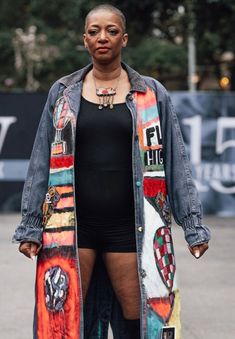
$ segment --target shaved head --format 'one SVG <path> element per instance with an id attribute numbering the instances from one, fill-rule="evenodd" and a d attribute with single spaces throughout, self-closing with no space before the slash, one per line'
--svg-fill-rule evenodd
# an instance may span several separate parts
<path id="1" fill-rule="evenodd" d="M 115 7 L 109 4 L 102 4 L 95 7 L 91 10 L 88 13 L 85 19 L 85 29 L 86 31 L 87 24 L 89 19 L 91 15 L 98 11 L 107 11 L 117 15 L 118 16 L 119 16 L 121 21 L 123 32 L 124 34 L 126 31 L 126 19 L 122 11 Z"/>

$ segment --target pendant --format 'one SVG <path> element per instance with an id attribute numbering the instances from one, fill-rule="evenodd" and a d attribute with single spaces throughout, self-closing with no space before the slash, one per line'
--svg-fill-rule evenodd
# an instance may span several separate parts
<path id="1" fill-rule="evenodd" d="M 103 107 L 110 107 L 110 109 L 113 109 L 113 100 L 114 96 L 116 93 L 116 89 L 109 87 L 111 88 L 105 88 L 101 87 L 101 88 L 96 89 L 96 94 L 99 98 L 99 105 L 98 107 L 99 109 L 103 109 Z"/>
<path id="2" fill-rule="evenodd" d="M 115 89 L 110 87 L 111 88 L 105 88 L 101 87 L 101 88 L 96 89 L 96 92 L 97 96 L 112 96 L 116 94 L 116 90 Z"/>

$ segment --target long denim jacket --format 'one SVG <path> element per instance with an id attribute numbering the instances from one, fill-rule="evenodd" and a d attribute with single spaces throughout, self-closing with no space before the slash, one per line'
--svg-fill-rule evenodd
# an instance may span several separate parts
<path id="1" fill-rule="evenodd" d="M 101 258 L 97 259 L 86 302 L 83 306 L 77 245 L 77 231 L 75 205 L 76 192 L 74 192 L 74 156 L 77 115 L 79 111 L 83 79 L 93 65 L 89 65 L 84 68 L 59 80 L 51 87 L 41 119 L 33 148 L 22 198 L 22 220 L 13 237 L 14 242 L 32 241 L 43 245 L 38 258 L 36 284 L 36 300 L 34 326 L 34 338 L 107 338 L 108 324 L 112 326 L 114 338 L 123 339 L 128 338 L 120 306 L 115 296 Z M 126 103 L 132 117 L 133 127 L 132 157 L 137 253 L 141 299 L 141 338 L 162 338 L 164 331 L 175 331 L 175 338 L 180 338 L 180 325 L 179 316 L 180 304 L 176 279 L 174 252 L 170 228 L 170 216 L 172 211 L 175 220 L 184 230 L 185 238 L 190 246 L 209 242 L 210 234 L 208 228 L 202 225 L 202 209 L 192 177 L 177 117 L 166 89 L 155 79 L 140 75 L 125 64 L 121 64 L 128 74 L 131 89 L 126 98 Z M 143 130 L 148 134 L 149 140 L 158 136 L 158 145 L 153 149 L 149 148 L 149 153 L 141 154 L 140 139 L 142 139 L 138 131 L 138 107 L 142 107 L 139 98 L 144 98 L 150 92 L 150 100 L 153 105 L 149 110 L 147 101 L 142 124 Z M 147 170 L 143 172 L 143 157 L 147 157 Z M 161 157 L 156 168 L 152 165 L 156 156 Z M 153 153 L 156 148 L 162 153 Z M 155 98 L 151 97 L 152 92 Z"/>

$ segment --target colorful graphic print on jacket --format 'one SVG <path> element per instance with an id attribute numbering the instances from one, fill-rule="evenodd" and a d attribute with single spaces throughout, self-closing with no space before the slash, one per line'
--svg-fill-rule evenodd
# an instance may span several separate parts
<path id="1" fill-rule="evenodd" d="M 135 100 L 138 114 L 137 119 L 137 130 L 139 138 L 140 153 L 143 167 L 144 171 L 160 171 L 164 170 L 163 162 L 162 141 L 162 136 L 160 123 L 160 119 L 156 102 L 156 98 L 154 92 L 148 88 L 146 93 L 135 93 Z"/>
<path id="2" fill-rule="evenodd" d="M 73 169 L 74 165 L 71 132 L 75 132 L 75 124 L 65 97 L 57 101 L 54 123 L 56 131 L 51 154 L 51 165 L 48 186 L 48 194 L 45 200 L 45 220 L 43 236 L 43 249 L 38 260 L 36 290 L 37 299 L 36 318 L 36 328 L 37 338 L 49 339 L 53 338 L 60 339 L 78 339 L 83 336 L 81 330 L 81 295 L 80 280 L 77 263 L 75 239 L 75 222 L 73 193 Z M 162 271 L 163 259 L 173 257 L 172 237 L 162 236 L 162 230 L 165 236 L 169 230 L 168 219 L 167 192 L 164 188 L 165 178 L 162 150 L 161 128 L 157 107 L 155 94 L 149 88 L 146 93 L 136 93 L 135 100 L 137 107 L 137 128 L 139 136 L 143 175 L 143 190 L 144 194 L 143 201 L 144 206 L 143 245 L 141 256 L 142 260 L 140 269 L 144 291 L 145 311 L 143 315 L 143 335 L 144 339 L 161 338 L 163 327 L 167 325 L 176 326 L 176 339 L 180 339 L 179 311 L 180 307 L 179 294 L 177 288 L 175 272 L 167 278 L 167 271 Z M 160 259 L 156 254 L 156 250 L 161 248 Z"/>
<path id="3" fill-rule="evenodd" d="M 78 286 L 77 263 L 73 256 L 69 248 L 66 246 L 62 248 L 45 249 L 40 255 L 37 267 L 36 290 L 36 303 L 37 329 L 36 331 L 38 339 L 46 339 L 79 338 L 80 326 L 80 287 Z"/>
<path id="4" fill-rule="evenodd" d="M 73 145 L 71 145 L 71 131 L 74 127 L 74 117 L 70 111 L 65 97 L 61 97 L 57 101 L 54 112 L 54 117 L 55 137 L 51 147 L 51 155 L 48 188 L 43 206 L 43 248 L 38 258 L 36 285 L 36 331 L 37 339 L 76 339 L 80 338 L 81 300 L 81 292 L 76 251 L 75 230 L 75 217 L 73 183 L 73 174 L 74 166 Z"/>
<path id="5" fill-rule="evenodd" d="M 158 228 L 155 234 L 153 243 L 154 249 L 154 253 L 157 267 L 163 282 L 170 292 L 172 291 L 174 279 L 175 269 L 175 261 L 173 245 L 172 239 L 171 232 L 170 228 L 166 227 Z"/>
<path id="6" fill-rule="evenodd" d="M 144 205 L 144 214 L 145 218 L 143 242 L 142 263 L 142 280 L 144 285 L 146 296 L 146 304 L 147 312 L 145 321 L 146 323 L 146 339 L 156 338 L 161 339 L 163 327 L 169 325 L 177 327 L 176 335 L 174 339 L 180 339 L 179 298 L 175 276 L 175 259 L 170 227 L 171 221 L 171 214 L 167 194 L 164 168 L 162 138 L 159 114 L 155 94 L 149 87 L 146 93 L 136 93 L 135 100 L 138 114 L 137 118 L 140 153 L 142 161 L 143 177 Z M 156 270 L 152 270 L 155 265 Z"/>

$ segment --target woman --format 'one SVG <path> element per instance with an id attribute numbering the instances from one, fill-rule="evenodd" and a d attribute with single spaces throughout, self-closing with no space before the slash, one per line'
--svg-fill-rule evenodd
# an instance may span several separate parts
<path id="1" fill-rule="evenodd" d="M 20 242 L 20 252 L 33 259 L 37 255 L 36 301 L 34 329 L 34 338 L 106 338 L 109 321 L 113 330 L 114 338 L 180 338 L 179 311 L 179 297 L 175 277 L 175 260 L 170 227 L 172 210 L 176 222 L 183 227 L 191 253 L 198 259 L 207 249 L 210 236 L 208 229 L 201 224 L 201 207 L 191 175 L 176 116 L 168 95 L 163 86 L 154 79 L 142 76 L 121 62 L 121 51 L 127 44 L 128 36 L 125 30 L 125 17 L 118 9 L 110 5 L 99 5 L 87 14 L 85 25 L 84 44 L 92 58 L 92 64 L 57 81 L 51 88 L 36 137 L 22 199 L 22 221 L 15 234 L 14 241 Z"/>

